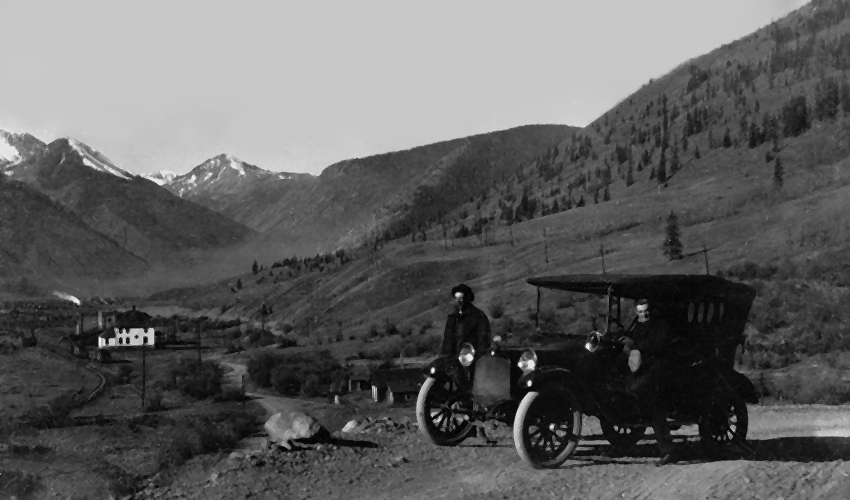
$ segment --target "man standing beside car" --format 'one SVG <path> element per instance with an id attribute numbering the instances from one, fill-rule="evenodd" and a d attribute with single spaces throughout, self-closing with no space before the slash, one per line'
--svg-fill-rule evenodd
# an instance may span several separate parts
<path id="1" fill-rule="evenodd" d="M 441 350 L 442 355 L 457 357 L 463 344 L 468 342 L 476 350 L 471 371 L 474 375 L 475 362 L 489 350 L 491 339 L 491 329 L 489 321 L 485 313 L 473 305 L 474 294 L 471 288 L 465 284 L 460 284 L 452 288 L 451 293 L 454 299 L 454 308 L 447 318 Z M 495 445 L 497 441 L 488 437 L 483 425 L 476 425 L 477 433 L 488 445 Z"/>
<path id="2" fill-rule="evenodd" d="M 473 305 L 474 294 L 471 288 L 465 284 L 460 284 L 451 289 L 451 293 L 455 301 L 454 309 L 448 316 L 445 328 L 441 351 L 442 355 L 457 356 L 463 343 L 468 343 L 474 346 L 476 359 L 484 354 L 489 349 L 491 340 L 491 330 L 489 321 L 485 313 Z"/>
<path id="3" fill-rule="evenodd" d="M 670 327 L 667 321 L 658 316 L 657 312 L 650 314 L 649 302 L 645 299 L 641 299 L 636 302 L 637 321 L 631 331 L 627 332 L 623 339 L 626 351 L 638 350 L 640 354 L 640 366 L 635 373 L 636 378 L 630 389 L 639 399 L 645 399 L 651 412 L 653 430 L 660 449 L 662 457 L 658 464 L 663 465 L 674 462 L 672 439 L 663 402 L 662 385 L 667 374 L 668 365 L 665 352 L 669 349 Z M 630 364 L 634 358 L 630 355 Z"/>

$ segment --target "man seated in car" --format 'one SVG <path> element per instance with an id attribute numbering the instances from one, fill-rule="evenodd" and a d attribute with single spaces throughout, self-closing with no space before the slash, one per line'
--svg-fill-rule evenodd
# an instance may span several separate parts
<path id="1" fill-rule="evenodd" d="M 667 372 L 671 336 L 669 323 L 655 312 L 651 313 L 649 302 L 645 299 L 641 299 L 636 302 L 637 320 L 631 329 L 621 339 L 625 345 L 625 351 L 630 353 L 630 364 L 634 362 L 637 353 L 631 353 L 632 349 L 640 352 L 640 366 L 635 373 L 635 378 L 629 390 L 646 403 L 652 414 L 652 426 L 662 454 L 661 465 L 673 462 L 673 455 L 672 439 L 664 410 L 663 389 L 666 377 L 671 376 Z"/>

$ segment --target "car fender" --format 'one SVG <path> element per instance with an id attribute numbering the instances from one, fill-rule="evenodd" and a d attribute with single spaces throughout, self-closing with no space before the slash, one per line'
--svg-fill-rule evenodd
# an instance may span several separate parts
<path id="1" fill-rule="evenodd" d="M 452 381 L 461 389 L 466 390 L 470 390 L 470 383 L 466 371 L 455 356 L 441 356 L 431 362 L 425 369 L 425 375 L 443 381 Z"/>
<path id="2" fill-rule="evenodd" d="M 517 382 L 520 388 L 526 391 L 536 391 L 540 392 L 549 391 L 556 391 L 565 395 L 576 410 L 582 411 L 582 407 L 580 399 L 576 397 L 578 391 L 577 382 L 574 375 L 568 369 L 557 367 L 543 367 L 543 368 L 523 374 Z"/>
<path id="3" fill-rule="evenodd" d="M 729 385 L 746 403 L 755 404 L 759 402 L 759 395 L 753 382 L 747 376 L 735 371 L 724 374 L 724 379 Z"/>

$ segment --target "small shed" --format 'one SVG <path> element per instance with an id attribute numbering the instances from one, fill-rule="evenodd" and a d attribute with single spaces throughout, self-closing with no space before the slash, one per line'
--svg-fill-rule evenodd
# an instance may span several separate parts
<path id="1" fill-rule="evenodd" d="M 386 401 L 389 405 L 406 401 L 416 396 L 425 378 L 423 371 L 419 368 L 390 368 L 377 370 L 373 373 L 371 378 L 372 392 L 373 399 L 377 402 Z"/>
<path id="2" fill-rule="evenodd" d="M 352 366 L 348 383 L 348 390 L 349 392 L 369 390 L 371 379 L 371 368 L 367 365 L 358 364 Z"/>

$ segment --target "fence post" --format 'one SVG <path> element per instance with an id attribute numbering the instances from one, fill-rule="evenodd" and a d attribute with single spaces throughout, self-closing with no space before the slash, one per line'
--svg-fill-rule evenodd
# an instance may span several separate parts
<path id="1" fill-rule="evenodd" d="M 548 244 L 547 231 L 545 227 L 543 229 L 544 246 L 545 262 L 547 264 L 549 263 L 548 252 Z"/>

